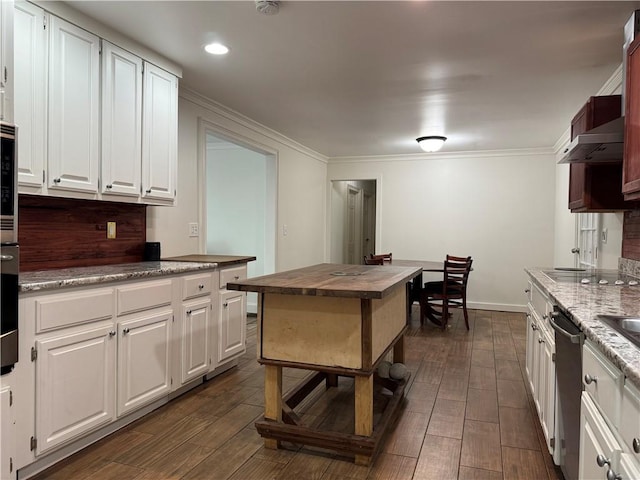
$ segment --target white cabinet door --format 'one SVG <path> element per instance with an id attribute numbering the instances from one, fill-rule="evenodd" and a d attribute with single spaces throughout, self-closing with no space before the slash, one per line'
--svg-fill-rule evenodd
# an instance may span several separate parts
<path id="1" fill-rule="evenodd" d="M 535 336 L 535 330 L 537 327 L 533 313 L 530 311 L 526 317 L 527 326 L 526 327 L 526 359 L 525 368 L 527 375 L 527 379 L 531 392 L 533 393 L 535 389 L 533 371 L 534 373 L 534 352 L 536 351 Z"/>
<path id="2" fill-rule="evenodd" d="M 177 169 L 177 108 L 178 84 L 175 76 L 145 61 L 144 66 L 143 117 L 142 177 L 143 199 L 152 204 L 154 200 L 173 201 L 175 196 L 176 175 Z"/>
<path id="3" fill-rule="evenodd" d="M 54 191 L 58 189 L 94 193 L 98 193 L 99 157 L 99 122 L 100 70 L 99 37 L 51 15 L 49 39 L 48 128 L 48 187 Z"/>
<path id="4" fill-rule="evenodd" d="M 172 316 L 172 310 L 165 311 L 118 323 L 118 417 L 156 399 L 168 393 L 171 387 L 170 368 L 170 336 Z"/>
<path id="5" fill-rule="evenodd" d="M 246 327 L 246 295 L 244 292 L 232 291 L 223 291 L 220 295 L 218 342 L 219 340 L 218 357 L 218 361 L 221 362 L 245 351 Z"/>
<path id="6" fill-rule="evenodd" d="M 615 470 L 618 465 L 618 459 L 620 452 L 620 446 L 613 436 L 610 430 L 588 393 L 583 392 L 581 403 L 581 426 L 579 459 L 579 473 L 578 478 L 586 480 L 607 478 L 607 471 L 611 466 Z M 609 463 L 600 465 L 603 460 Z"/>
<path id="7" fill-rule="evenodd" d="M 12 393 L 9 386 L 5 386 L 0 391 L 0 479 L 7 479 L 16 477 L 13 464 L 13 459 L 15 456 L 15 440 L 16 436 L 15 429 L 15 422 Z"/>
<path id="8" fill-rule="evenodd" d="M 140 187 L 142 136 L 142 59 L 103 40 L 102 45 L 102 148 L 101 164 L 102 194 L 115 194 L 140 197 Z"/>
<path id="9" fill-rule="evenodd" d="M 542 398 L 540 400 L 542 416 L 541 415 L 542 426 L 549 452 L 553 455 L 554 449 L 551 445 L 551 441 L 555 435 L 555 421 L 556 377 L 554 360 L 555 346 L 555 342 L 554 338 L 550 333 L 545 331 L 539 338 L 544 341 L 541 343 L 540 358 L 540 383 L 545 385 L 540 389 Z"/>
<path id="10" fill-rule="evenodd" d="M 114 419 L 115 390 L 115 362 L 116 340 L 111 325 L 69 334 L 60 334 L 52 338 L 36 340 L 37 357 L 36 364 L 36 437 L 37 441 L 36 454 L 38 455 Z"/>
<path id="11" fill-rule="evenodd" d="M 209 369 L 209 346 L 208 346 L 211 305 L 210 298 L 201 299 L 201 300 L 184 304 L 182 308 L 182 345 L 181 380 L 183 384 L 193 379 L 206 374 Z"/>
<path id="12" fill-rule="evenodd" d="M 14 19 L 14 34 L 15 54 L 14 63 L 15 93 L 14 112 L 15 122 L 18 127 L 18 178 L 19 186 L 32 187 L 36 190 L 19 190 L 27 193 L 40 193 L 44 185 L 46 154 L 45 146 L 47 109 L 46 98 L 47 76 L 47 33 L 45 29 L 45 11 L 34 4 L 18 0 L 15 4 Z"/>
<path id="13" fill-rule="evenodd" d="M 13 103 L 14 93 L 13 89 L 14 85 L 13 78 L 14 49 L 13 28 L 13 0 L 2 0 L 0 3 L 0 120 L 10 123 L 14 123 L 13 116 Z"/>

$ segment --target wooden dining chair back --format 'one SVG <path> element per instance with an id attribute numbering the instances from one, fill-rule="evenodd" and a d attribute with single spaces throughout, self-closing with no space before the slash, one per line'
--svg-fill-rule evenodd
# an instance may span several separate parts
<path id="1" fill-rule="evenodd" d="M 381 259 L 384 261 L 392 262 L 392 253 L 386 253 L 384 254 L 370 254 L 370 257 L 368 258 L 375 259 Z"/>
<path id="2" fill-rule="evenodd" d="M 462 308 L 466 327 L 469 331 L 468 313 L 466 300 L 468 279 L 473 261 L 471 257 L 459 257 L 447 255 L 444 265 L 443 281 L 426 282 L 420 296 L 420 306 L 421 324 L 426 316 L 435 323 L 440 324 L 445 330 L 450 314 L 450 308 Z"/>
<path id="3" fill-rule="evenodd" d="M 364 261 L 364 265 L 383 265 L 385 261 L 381 258 L 373 258 L 365 256 L 363 257 Z"/>

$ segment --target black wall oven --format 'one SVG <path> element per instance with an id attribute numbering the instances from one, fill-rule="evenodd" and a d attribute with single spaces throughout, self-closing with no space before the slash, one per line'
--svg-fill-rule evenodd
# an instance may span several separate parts
<path id="1" fill-rule="evenodd" d="M 17 168 L 16 141 L 16 126 L 0 122 L 0 253 L 0 376 L 9 373 L 18 359 L 18 340 L 19 248 L 17 241 Z"/>

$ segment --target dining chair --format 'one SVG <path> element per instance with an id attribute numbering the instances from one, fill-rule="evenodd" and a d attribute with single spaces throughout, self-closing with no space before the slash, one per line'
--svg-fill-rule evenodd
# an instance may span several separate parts
<path id="1" fill-rule="evenodd" d="M 380 259 L 380 257 L 383 261 L 387 261 L 391 262 L 392 260 L 392 253 L 379 254 L 375 254 L 371 253 L 370 256 L 371 259 Z"/>
<path id="2" fill-rule="evenodd" d="M 442 329 L 446 328 L 450 314 L 450 308 L 462 308 L 466 327 L 469 331 L 468 313 L 466 300 L 468 279 L 473 261 L 471 257 L 459 257 L 447 255 L 444 265 L 443 281 L 426 282 L 420 293 L 420 319 L 423 324 L 425 316 L 435 323 L 441 325 Z"/>
<path id="3" fill-rule="evenodd" d="M 383 258 L 373 258 L 365 256 L 363 257 L 364 261 L 364 265 L 382 265 L 385 263 L 384 262 Z"/>

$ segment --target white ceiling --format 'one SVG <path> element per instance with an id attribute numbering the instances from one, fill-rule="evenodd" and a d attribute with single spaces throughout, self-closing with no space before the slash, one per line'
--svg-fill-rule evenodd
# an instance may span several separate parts
<path id="1" fill-rule="evenodd" d="M 233 109 L 328 157 L 420 153 L 415 137 L 438 133 L 450 137 L 442 152 L 506 149 L 553 146 L 569 125 L 570 120 L 587 98 L 597 92 L 621 63 L 623 26 L 633 10 L 640 7 L 640 2 L 590 1 L 510 2 L 406 1 L 380 2 L 284 1 L 275 17 L 258 14 L 253 1 L 68 1 L 73 7 L 169 58 L 184 69 L 181 84 Z M 225 58 L 204 54 L 202 46 L 214 40 L 227 44 L 232 50 Z"/>

